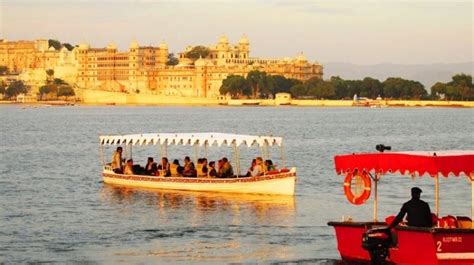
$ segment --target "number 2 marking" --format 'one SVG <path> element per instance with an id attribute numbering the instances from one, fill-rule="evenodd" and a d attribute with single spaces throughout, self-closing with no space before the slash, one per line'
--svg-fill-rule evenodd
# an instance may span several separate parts
<path id="1" fill-rule="evenodd" d="M 442 247 L 441 249 L 442 245 L 442 242 L 441 241 L 437 241 L 437 252 L 442 252 Z"/>

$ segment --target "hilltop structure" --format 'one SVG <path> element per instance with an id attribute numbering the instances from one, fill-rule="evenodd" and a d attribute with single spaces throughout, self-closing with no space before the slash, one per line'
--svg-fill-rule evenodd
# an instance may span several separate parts
<path id="1" fill-rule="evenodd" d="M 223 80 L 230 75 L 244 75 L 253 70 L 264 71 L 271 75 L 280 75 L 301 80 L 306 80 L 313 77 L 322 78 L 323 74 L 323 67 L 318 63 L 310 63 L 302 53 L 294 58 L 272 59 L 250 58 L 250 42 L 246 37 L 242 37 L 236 45 L 230 45 L 227 37 L 221 36 L 215 46 L 207 47 L 210 51 L 208 56 L 194 60 L 185 56 L 193 47 L 189 47 L 179 54 L 179 64 L 172 66 L 167 65 L 169 52 L 167 44 L 163 42 L 156 46 L 140 46 L 135 40 L 130 44 L 128 50 L 123 52 L 118 51 L 117 47 L 113 42 L 104 48 L 92 48 L 87 44 L 79 44 L 71 51 L 65 48 L 58 51 L 48 45 L 48 40 L 24 41 L 0 40 L 0 65 L 7 66 L 9 70 L 15 73 L 36 91 L 46 80 L 46 70 L 50 69 L 54 70 L 54 77 L 63 79 L 79 88 L 132 93 L 143 93 L 189 97 L 201 97 L 214 98 L 219 96 L 219 90 Z"/>

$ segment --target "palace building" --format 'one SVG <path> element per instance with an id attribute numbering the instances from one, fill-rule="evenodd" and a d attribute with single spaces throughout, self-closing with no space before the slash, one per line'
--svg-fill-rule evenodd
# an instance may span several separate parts
<path id="1" fill-rule="evenodd" d="M 87 44 L 79 44 L 71 51 L 64 48 L 58 51 L 53 48 L 48 48 L 48 40 L 24 41 L 12 41 L 0 40 L 0 65 L 6 65 L 10 71 L 20 73 L 27 83 L 33 86 L 39 86 L 46 75 L 45 70 L 54 69 L 54 77 L 63 79 L 79 88 L 113 91 L 128 93 L 143 93 L 189 97 L 216 97 L 220 95 L 219 90 L 223 80 L 230 75 L 244 75 L 253 70 L 264 71 L 271 75 L 280 75 L 305 81 L 311 77 L 323 78 L 323 67 L 318 63 L 310 63 L 302 53 L 294 58 L 272 59 L 250 58 L 250 42 L 246 37 L 242 37 L 237 44 L 231 45 L 226 36 L 221 36 L 216 45 L 208 47 L 209 53 L 207 57 L 193 60 L 186 57 L 187 52 L 191 51 L 193 47 L 189 46 L 182 52 L 178 54 L 179 64 L 172 66 L 167 65 L 169 51 L 167 43 L 161 43 L 157 46 L 140 46 L 135 40 L 130 44 L 127 51 L 119 51 L 113 42 L 104 48 L 92 48 Z"/>

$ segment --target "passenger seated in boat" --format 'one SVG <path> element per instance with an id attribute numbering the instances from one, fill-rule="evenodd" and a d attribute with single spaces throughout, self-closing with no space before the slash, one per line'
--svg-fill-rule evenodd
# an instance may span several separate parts
<path id="1" fill-rule="evenodd" d="M 123 174 L 122 155 L 123 150 L 121 146 L 117 147 L 115 152 L 114 152 L 112 160 L 111 165 L 113 171 L 118 174 Z"/>
<path id="2" fill-rule="evenodd" d="M 161 163 L 158 167 L 159 176 L 162 176 L 167 177 L 171 176 L 170 167 L 169 161 L 167 157 L 163 157 Z M 179 165 L 179 162 L 178 163 Z"/>
<path id="3" fill-rule="evenodd" d="M 251 177 L 260 176 L 264 174 L 263 159 L 261 157 L 257 157 L 256 159 L 256 163 L 253 169 L 250 173 Z"/>
<path id="4" fill-rule="evenodd" d="M 183 176 L 186 177 L 196 177 L 196 172 L 194 164 L 187 155 L 184 160 L 185 163 L 183 172 Z"/>
<path id="5" fill-rule="evenodd" d="M 153 157 L 148 157 L 146 166 L 145 167 L 145 173 L 148 175 L 154 175 L 156 171 L 156 168 L 153 172 L 152 167 L 153 163 L 154 165 L 154 161 Z M 156 162 L 155 165 L 156 167 Z"/>
<path id="6" fill-rule="evenodd" d="M 178 159 L 175 159 L 171 165 L 170 166 L 170 173 L 171 177 L 177 177 L 182 176 L 183 168 L 179 163 Z"/>
<path id="7" fill-rule="evenodd" d="M 132 159 L 128 159 L 126 163 L 125 169 L 124 170 L 124 174 L 127 175 L 134 175 L 133 167 L 134 165 L 133 166 L 133 161 Z"/>
<path id="8" fill-rule="evenodd" d="M 276 170 L 276 166 L 273 164 L 272 160 L 265 160 L 265 166 L 267 171 L 272 171 Z"/>
<path id="9" fill-rule="evenodd" d="M 426 227 L 433 227 L 432 218 L 429 204 L 420 199 L 421 189 L 417 187 L 413 187 L 411 190 L 411 194 L 412 198 L 411 200 L 403 204 L 402 208 L 389 227 L 392 228 L 398 225 L 403 219 L 406 214 L 407 216 L 407 226 Z"/>
<path id="10" fill-rule="evenodd" d="M 256 159 L 253 159 L 251 163 L 251 165 L 248 170 L 246 174 L 246 177 L 250 177 L 251 176 L 251 172 L 252 172 L 256 164 Z"/>
<path id="11" fill-rule="evenodd" d="M 199 158 L 198 161 L 197 166 L 196 164 L 197 177 L 207 177 L 208 168 L 207 167 L 207 159 L 203 158 Z"/>
<path id="12" fill-rule="evenodd" d="M 215 166 L 215 161 L 210 161 L 209 164 L 208 173 L 208 177 L 214 178 L 217 177 L 217 172 Z"/>
<path id="13" fill-rule="evenodd" d="M 233 169 L 231 164 L 225 156 L 223 159 L 222 157 L 222 169 L 220 177 L 223 178 L 229 178 L 234 176 L 234 174 Z"/>

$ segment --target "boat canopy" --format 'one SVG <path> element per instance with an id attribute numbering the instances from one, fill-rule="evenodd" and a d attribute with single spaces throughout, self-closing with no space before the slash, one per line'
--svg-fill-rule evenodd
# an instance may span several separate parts
<path id="1" fill-rule="evenodd" d="M 374 171 L 378 173 L 392 173 L 399 172 L 403 174 L 407 173 L 412 174 L 416 173 L 420 176 L 428 173 L 431 177 L 435 177 L 440 174 L 447 178 L 451 174 L 458 176 L 463 173 L 474 180 L 474 150 L 455 150 L 451 151 L 428 151 L 406 152 L 365 153 L 340 155 L 334 156 L 335 164 L 335 169 L 338 174 L 342 174 L 356 170 Z"/>
<path id="2" fill-rule="evenodd" d="M 235 134 L 213 133 L 150 133 L 148 134 L 113 135 L 104 135 L 99 137 L 100 145 L 119 145 L 123 144 L 130 145 L 158 145 L 156 144 L 165 145 L 195 145 L 204 146 L 206 145 L 211 146 L 215 144 L 219 146 L 224 145 L 234 145 L 239 146 L 243 144 L 249 147 L 255 144 L 259 146 L 282 146 L 282 137 L 264 136 L 241 135 Z"/>

